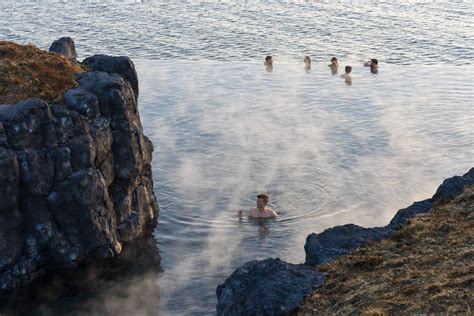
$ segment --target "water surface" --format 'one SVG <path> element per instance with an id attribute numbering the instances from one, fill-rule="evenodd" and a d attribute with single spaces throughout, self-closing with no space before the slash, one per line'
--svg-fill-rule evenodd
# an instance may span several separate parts
<path id="1" fill-rule="evenodd" d="M 258 1 L 96 1 L 33 1 L 1 0 L 0 7 L 0 38 L 25 43 L 31 42 L 47 49 L 53 40 L 61 36 L 70 36 L 75 39 L 80 59 L 98 53 L 117 55 L 127 55 L 135 58 L 169 60 L 223 60 L 228 61 L 259 60 L 270 53 L 280 60 L 302 60 L 304 55 L 311 55 L 314 60 L 329 60 L 332 55 L 345 59 L 363 60 L 376 57 L 385 63 L 402 64 L 471 64 L 474 56 L 473 49 L 472 22 L 474 10 L 473 1 L 397 1 L 393 2 L 367 1 L 286 1 L 282 2 Z"/>
<path id="2" fill-rule="evenodd" d="M 304 241 L 307 235 L 335 225 L 353 223 L 365 226 L 385 225 L 398 209 L 431 196 L 443 179 L 466 171 L 474 165 L 474 140 L 472 20 L 474 9 L 471 1 L 331 2 L 288 1 L 283 3 L 260 1 L 22 1 L 2 0 L 0 4 L 0 39 L 34 44 L 46 49 L 59 36 L 71 36 L 75 41 L 80 59 L 99 53 L 130 56 L 136 64 L 140 82 L 140 113 L 145 132 L 155 145 L 153 164 L 155 191 L 161 207 L 159 224 L 155 232 L 161 259 L 147 265 L 159 265 L 159 272 L 150 273 L 124 273 L 109 286 L 110 290 L 56 301 L 52 306 L 42 305 L 43 310 L 71 311 L 75 314 L 100 315 L 139 314 L 182 315 L 215 313 L 215 288 L 240 265 L 249 260 L 277 257 L 295 263 L 304 261 Z M 280 215 L 279 219 L 262 223 L 237 220 L 236 209 L 254 207 L 256 194 L 263 191 L 270 195 L 270 204 Z M 332 76 L 326 64 L 332 56 L 337 56 L 343 65 L 353 65 L 353 84 L 349 86 L 338 75 Z M 361 63 L 375 56 L 381 63 L 379 75 L 372 75 Z M 266 54 L 274 55 L 275 66 L 272 74 L 265 71 L 263 61 Z M 314 63 L 310 73 L 303 71 L 303 55 L 310 55 Z"/>
<path id="3" fill-rule="evenodd" d="M 367 68 L 354 63 L 352 85 L 348 86 L 339 75 L 332 75 L 326 64 L 314 64 L 310 73 L 305 72 L 302 64 L 277 64 L 269 74 L 261 63 L 223 62 L 163 62 L 138 61 L 137 65 L 141 84 L 141 117 L 145 129 L 155 146 L 153 165 L 156 193 L 161 206 L 160 221 L 156 233 L 162 256 L 163 273 L 158 281 L 161 292 L 161 308 L 170 314 L 212 313 L 216 302 L 214 289 L 236 268 L 249 260 L 277 257 L 296 264 L 304 261 L 304 246 L 306 235 L 336 225 L 352 223 L 368 227 L 386 225 L 397 211 L 415 201 L 430 197 L 445 178 L 465 172 L 474 165 L 474 136 L 473 81 L 469 79 L 473 67 L 409 66 L 383 65 L 378 75 L 372 75 Z M 253 207 L 258 192 L 269 192 L 271 205 L 281 216 L 275 221 L 258 223 L 247 221 L 239 222 L 236 216 L 237 209 Z"/>

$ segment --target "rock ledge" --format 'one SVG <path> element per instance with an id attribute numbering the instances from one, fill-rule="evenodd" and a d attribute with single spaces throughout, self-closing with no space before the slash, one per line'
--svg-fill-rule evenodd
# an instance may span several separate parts
<path id="1" fill-rule="evenodd" d="M 47 272 L 76 266 L 80 263 L 116 257 L 122 250 L 122 243 L 130 241 L 150 231 L 154 227 L 159 211 L 153 189 L 151 166 L 153 146 L 143 132 L 137 107 L 138 82 L 133 64 L 129 58 L 124 64 L 124 57 L 107 57 L 108 63 L 98 71 L 90 64 L 91 71 L 76 75 L 80 86 L 66 91 L 63 103 L 48 103 L 39 99 L 29 99 L 13 105 L 0 105 L 0 289 L 9 290 L 26 285 Z M 116 63 L 123 70 L 127 71 L 127 79 L 114 72 Z"/>

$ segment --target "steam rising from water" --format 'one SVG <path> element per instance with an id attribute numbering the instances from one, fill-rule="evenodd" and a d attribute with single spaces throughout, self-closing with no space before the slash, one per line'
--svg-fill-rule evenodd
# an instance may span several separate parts
<path id="1" fill-rule="evenodd" d="M 140 104 L 142 121 L 156 148 L 153 163 L 156 191 L 161 206 L 160 223 L 156 232 L 163 254 L 163 273 L 158 280 L 161 296 L 160 309 L 162 313 L 213 313 L 215 304 L 215 288 L 238 266 L 249 260 L 278 257 L 291 262 L 302 262 L 304 258 L 303 244 L 307 235 L 335 225 L 353 223 L 365 226 L 385 225 L 399 208 L 407 206 L 413 201 L 429 197 L 444 178 L 464 172 L 473 165 L 474 111 L 471 106 L 473 83 L 467 79 L 472 68 L 391 66 L 382 64 L 379 75 L 373 75 L 355 61 L 345 61 L 353 66 L 353 86 L 345 86 L 344 79 L 331 75 L 326 64 L 314 63 L 310 73 L 305 72 L 302 65 L 276 63 L 272 73 L 267 73 L 260 63 L 175 63 L 141 61 L 137 64 L 142 89 Z M 270 194 L 270 203 L 281 216 L 277 221 L 264 223 L 237 222 L 236 210 L 255 206 L 255 194 L 263 191 Z"/>
<path id="2" fill-rule="evenodd" d="M 307 235 L 335 225 L 354 223 L 365 226 L 385 225 L 399 208 L 406 207 L 413 201 L 429 197 L 445 177 L 463 173 L 474 164 L 474 122 L 472 68 L 446 67 L 416 67 L 383 65 L 376 76 L 353 61 L 345 61 L 354 66 L 352 86 L 347 86 L 339 76 L 332 76 L 326 64 L 313 63 L 311 73 L 306 73 L 301 65 L 278 63 L 272 73 L 267 73 L 261 63 L 172 63 L 137 61 L 141 85 L 140 112 L 145 131 L 155 145 L 153 168 L 156 193 L 161 207 L 159 222 L 155 235 L 162 258 L 158 255 L 155 239 L 148 237 L 127 248 L 115 263 L 100 271 L 94 266 L 89 270 L 72 274 L 72 287 L 53 279 L 34 296 L 32 301 L 49 301 L 37 309 L 35 315 L 150 315 L 215 314 L 215 288 L 236 269 L 247 261 L 275 257 L 297 264 L 304 261 L 303 246 Z M 254 206 L 256 193 L 269 192 L 271 205 L 281 216 L 275 221 L 238 221 L 236 210 Z"/>
<path id="3" fill-rule="evenodd" d="M 193 314 L 214 313 L 216 286 L 238 266 L 249 260 L 277 257 L 293 262 L 303 262 L 303 246 L 306 235 L 336 225 L 351 222 L 366 226 L 385 225 L 397 209 L 430 196 L 444 178 L 465 172 L 473 163 L 474 124 L 472 67 L 473 41 L 471 24 L 473 7 L 469 1 L 403 2 L 378 2 L 366 5 L 347 3 L 293 1 L 271 5 L 261 0 L 251 4 L 224 1 L 188 2 L 150 1 L 18 1 L 4 0 L 0 7 L 0 39 L 34 43 L 46 49 L 57 35 L 74 37 L 80 58 L 99 53 L 163 60 L 159 62 L 137 61 L 141 87 L 140 111 L 144 127 L 156 147 L 153 168 L 156 192 L 161 206 L 160 222 L 156 234 L 163 257 L 163 274 L 143 272 L 131 276 L 125 272 L 85 301 L 57 303 L 81 307 L 93 314 Z M 269 192 L 271 204 L 282 216 L 274 223 L 237 222 L 236 209 L 254 206 L 256 192 Z M 331 75 L 325 63 L 333 54 L 353 67 L 353 83 L 349 88 L 340 77 Z M 375 54 L 383 64 L 375 77 L 359 64 Z M 262 57 L 270 53 L 274 55 L 275 67 L 272 73 L 265 72 Z M 312 55 L 312 72 L 304 72 L 302 60 L 303 55 Z M 461 67 L 409 67 L 401 64 L 465 65 Z M 218 60 L 222 62 L 186 62 L 182 60 Z"/>

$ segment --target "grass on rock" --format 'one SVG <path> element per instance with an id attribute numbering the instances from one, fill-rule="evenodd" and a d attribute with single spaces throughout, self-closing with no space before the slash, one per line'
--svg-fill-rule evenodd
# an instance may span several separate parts
<path id="1" fill-rule="evenodd" d="M 301 315 L 340 314 L 390 315 L 405 314 L 451 314 L 455 313 L 470 314 L 474 313 L 474 186 L 470 186 L 457 198 L 453 201 L 434 206 L 430 213 L 412 219 L 389 239 L 362 248 L 350 254 L 318 267 L 327 274 L 327 279 L 321 288 L 307 297 L 297 314 Z"/>
<path id="2" fill-rule="evenodd" d="M 57 54 L 44 51 L 31 44 L 26 45 L 22 45 L 7 41 L 0 41 L 0 104 L 13 104 L 28 98 L 40 98 L 46 101 L 60 102 L 63 98 L 64 93 L 71 88 L 77 86 L 77 82 L 75 81 L 74 74 L 84 71 L 84 67 L 73 60 Z"/>

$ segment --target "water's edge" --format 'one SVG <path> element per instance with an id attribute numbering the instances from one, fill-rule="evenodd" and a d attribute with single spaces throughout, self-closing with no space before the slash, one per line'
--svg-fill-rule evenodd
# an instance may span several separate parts
<path id="1" fill-rule="evenodd" d="M 305 246 L 306 259 L 304 264 L 290 264 L 279 259 L 270 258 L 259 261 L 250 261 L 234 271 L 216 290 L 218 302 L 217 307 L 217 315 L 238 314 L 270 314 L 289 315 L 295 312 L 303 300 L 305 296 L 321 287 L 324 282 L 324 273 L 314 269 L 317 265 L 329 262 L 343 255 L 351 252 L 371 242 L 377 242 L 390 237 L 406 223 L 408 219 L 412 218 L 419 214 L 428 213 L 434 205 L 453 200 L 463 192 L 465 186 L 474 184 L 474 168 L 472 168 L 462 176 L 455 176 L 444 180 L 432 197 L 423 201 L 415 202 L 409 207 L 399 210 L 388 225 L 381 227 L 365 228 L 351 224 L 330 228 L 318 234 L 313 233 L 308 235 Z M 262 288 L 265 288 L 265 294 L 258 295 Z"/>

